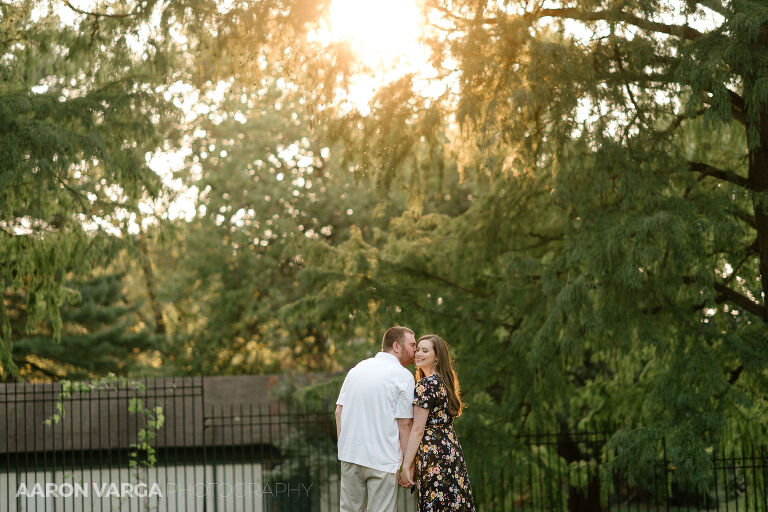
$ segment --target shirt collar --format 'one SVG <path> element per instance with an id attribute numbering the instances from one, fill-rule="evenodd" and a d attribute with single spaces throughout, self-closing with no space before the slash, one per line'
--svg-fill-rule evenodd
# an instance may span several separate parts
<path id="1" fill-rule="evenodd" d="M 378 352 L 375 357 L 377 358 L 386 359 L 396 363 L 400 366 L 401 364 L 399 360 L 394 354 L 386 352 Z"/>

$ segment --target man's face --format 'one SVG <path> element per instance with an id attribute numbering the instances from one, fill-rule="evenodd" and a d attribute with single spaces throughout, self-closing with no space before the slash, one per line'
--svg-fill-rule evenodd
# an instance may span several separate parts
<path id="1" fill-rule="evenodd" d="M 401 351 L 399 358 L 402 365 L 407 366 L 413 364 L 415 356 L 416 348 L 416 343 L 415 336 L 407 332 L 400 341 Z"/>

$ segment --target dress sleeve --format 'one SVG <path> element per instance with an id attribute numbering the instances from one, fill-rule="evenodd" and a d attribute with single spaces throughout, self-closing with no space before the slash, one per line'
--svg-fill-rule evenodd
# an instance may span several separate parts
<path id="1" fill-rule="evenodd" d="M 428 378 L 423 378 L 416 384 L 415 391 L 415 397 L 413 401 L 413 404 L 426 409 L 431 409 L 435 403 L 438 387 L 434 379 Z"/>

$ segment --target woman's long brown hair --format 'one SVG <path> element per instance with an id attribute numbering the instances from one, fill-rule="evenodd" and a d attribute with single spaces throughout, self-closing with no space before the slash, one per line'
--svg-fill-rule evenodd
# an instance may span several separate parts
<path id="1" fill-rule="evenodd" d="M 446 389 L 448 402 L 448 413 L 452 416 L 457 417 L 461 415 L 463 408 L 463 404 L 461 400 L 459 382 L 454 370 L 447 344 L 441 337 L 435 334 L 427 334 L 418 339 L 417 344 L 424 340 L 429 340 L 432 344 L 435 354 L 437 362 L 435 373 L 440 381 Z M 418 368 L 416 372 L 416 380 L 418 381 L 425 376 L 422 369 Z"/>

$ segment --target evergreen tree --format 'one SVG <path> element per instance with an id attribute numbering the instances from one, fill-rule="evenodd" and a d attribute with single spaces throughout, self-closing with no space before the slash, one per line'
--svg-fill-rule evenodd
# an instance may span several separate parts
<path id="1" fill-rule="evenodd" d="M 185 183 L 199 192 L 194 208 L 197 217 L 175 227 L 168 243 L 155 243 L 151 257 L 162 270 L 158 275 L 159 300 L 169 305 L 170 331 L 175 343 L 167 355 L 167 369 L 187 373 L 264 373 L 284 371 L 328 370 L 340 368 L 335 351 L 335 339 L 322 322 L 314 323 L 302 314 L 294 315 L 284 308 L 304 296 L 298 274 L 304 267 L 303 240 L 323 240 L 330 245 L 346 238 L 348 229 L 374 225 L 371 187 L 356 185 L 340 167 L 321 138 L 309 128 L 299 94 L 277 87 L 275 79 L 266 79 L 259 91 L 236 80 L 218 104 L 206 105 L 211 115 L 195 124 L 199 138 L 193 143 L 188 165 L 197 170 L 188 176 Z"/>
<path id="2" fill-rule="evenodd" d="M 123 289 L 122 276 L 117 274 L 105 274 L 80 283 L 67 283 L 70 287 L 77 290 L 80 297 L 78 303 L 68 304 L 61 308 L 62 332 L 60 343 L 53 342 L 53 332 L 49 325 L 32 333 L 24 333 L 25 318 L 22 300 L 9 300 L 15 307 L 9 308 L 14 328 L 14 362 L 20 370 L 20 377 L 25 380 L 44 378 L 80 380 L 104 376 L 110 373 L 125 374 L 140 370 L 139 355 L 158 348 L 158 338 L 136 323 L 134 316 L 137 306 L 126 304 Z"/>
<path id="3" fill-rule="evenodd" d="M 111 221 L 125 232 L 130 212 L 136 213 L 138 202 L 145 196 L 157 195 L 161 187 L 160 178 L 149 168 L 147 154 L 159 148 L 170 149 L 178 144 L 177 113 L 167 89 L 182 68 L 178 55 L 183 43 L 169 34 L 181 26 L 190 46 L 196 46 L 206 21 L 216 10 L 215 2 L 100 2 L 94 11 L 82 10 L 69 2 L 43 1 L 0 2 L 0 230 L 0 290 L 24 297 L 30 329 L 49 318 L 55 341 L 61 337 L 62 320 L 58 309 L 77 293 L 65 285 L 67 279 L 106 263 L 122 242 L 109 227 Z M 13 360 L 11 324 L 4 304 L 0 304 L 0 362 L 4 379 L 17 374 Z"/>
<path id="4" fill-rule="evenodd" d="M 54 11 L 32 22 L 33 3 L 0 4 L 7 66 L 0 70 L 0 276 L 4 290 L 22 296 L 31 326 L 50 315 L 54 339 L 62 328 L 55 311 L 69 298 L 66 279 L 105 260 L 117 239 L 82 224 L 107 219 L 122 228 L 118 209 L 134 210 L 142 196 L 159 190 L 158 178 L 146 167 L 146 151 L 179 143 L 163 87 L 180 78 L 205 91 L 224 83 L 231 87 L 221 109 L 184 127 L 193 136 L 188 185 L 199 187 L 198 217 L 172 234 L 168 254 L 155 247 L 159 299 L 174 306 L 177 316 L 165 330 L 181 343 L 170 354 L 180 371 L 267 371 L 278 367 L 250 357 L 274 336 L 312 367 L 348 362 L 374 347 L 382 329 L 396 323 L 443 334 L 454 349 L 469 408 L 459 426 L 469 448 L 528 428 L 565 430 L 570 424 L 600 421 L 619 426 L 612 442 L 623 454 L 614 463 L 639 478 L 657 455 L 659 435 L 668 438 L 668 459 L 683 477 L 702 484 L 711 470 L 709 452 L 728 424 L 746 440 L 763 436 L 768 275 L 768 6 L 756 0 L 509 2 L 427 2 L 435 32 L 428 37 L 438 80 L 453 77 L 458 85 L 437 98 L 422 98 L 409 75 L 382 88 L 365 116 L 334 101 L 348 76 L 360 70 L 346 47 L 308 40 L 306 31 L 328 2 L 268 0 L 218 7 L 213 4 L 172 2 L 144 55 L 132 54 L 127 42 L 160 4 L 145 2 L 126 12 L 108 4 L 98 13 L 78 13 L 78 25 L 62 29 Z M 11 321 L 6 313 L 2 333 L 5 375 L 11 371 Z M 185 50 L 166 36 L 175 25 L 188 37 Z M 175 51 L 184 52 L 193 65 L 179 66 Z"/>
<path id="5" fill-rule="evenodd" d="M 527 428 L 563 428 L 572 422 L 603 421 L 620 426 L 612 442 L 623 451 L 615 463 L 639 478 L 657 454 L 659 435 L 668 438 L 668 458 L 682 477 L 702 484 L 711 470 L 709 451 L 729 423 L 746 438 L 760 437 L 765 405 L 766 333 L 768 133 L 768 7 L 762 2 L 739 0 L 665 3 L 641 0 L 629 2 L 429 2 L 433 23 L 441 28 L 430 42 L 441 76 L 454 72 L 460 86 L 429 102 L 414 92 L 408 77 L 385 88 L 373 103 L 371 115 L 339 113 L 334 127 L 346 150 L 344 165 L 369 172 L 385 192 L 406 183 L 417 200 L 381 232 L 348 231 L 348 239 L 332 244 L 308 242 L 304 279 L 309 293 L 294 306 L 314 321 L 345 331 L 351 319 L 375 332 L 394 322 L 440 333 L 454 344 L 472 413 L 465 421 L 469 438 L 490 439 L 500 422 L 507 433 Z M 467 183 L 463 190 L 443 178 L 455 173 Z"/>

